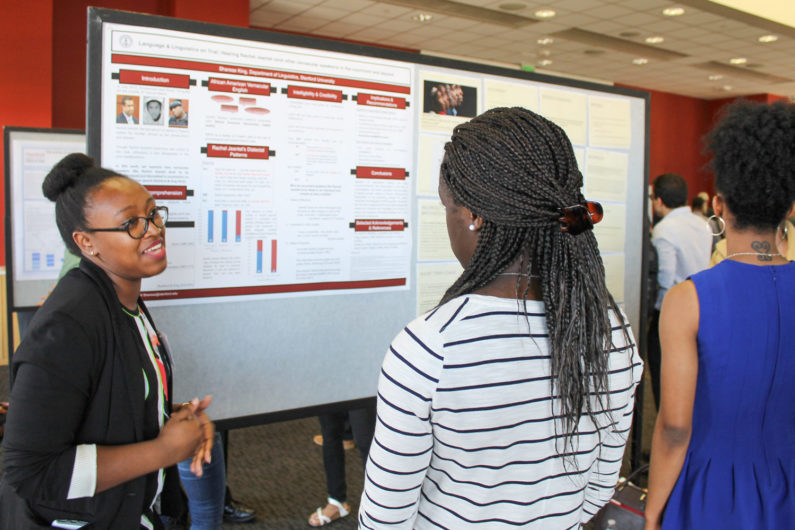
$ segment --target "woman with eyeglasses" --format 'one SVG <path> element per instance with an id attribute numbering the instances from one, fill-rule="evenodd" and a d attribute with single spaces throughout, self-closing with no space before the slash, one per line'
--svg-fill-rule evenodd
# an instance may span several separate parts
<path id="1" fill-rule="evenodd" d="M 141 279 L 161 273 L 166 267 L 165 223 L 168 209 L 157 206 L 149 192 L 136 181 L 97 166 L 84 154 L 72 154 L 59 161 L 43 182 L 44 196 L 55 202 L 56 222 L 68 250 L 83 257 L 80 266 L 65 275 L 35 316 L 11 363 L 11 401 L 3 443 L 5 476 L 0 484 L 0 528 L 81 528 L 163 528 L 162 516 L 177 516 L 183 510 L 175 463 L 193 456 L 193 471 L 199 475 L 212 450 L 213 426 L 203 411 L 210 399 L 172 406 L 171 366 L 168 352 L 140 296 Z"/>
<path id="2" fill-rule="evenodd" d="M 795 105 L 790 103 L 758 104 L 741 101 L 730 106 L 707 140 L 715 181 L 714 210 L 726 231 L 727 259 L 670 289 L 663 302 L 660 319 L 660 336 L 662 349 L 661 404 L 653 436 L 645 529 L 772 529 L 795 528 L 795 325 L 795 267 L 777 248 L 776 234 L 795 201 Z"/>
<path id="3" fill-rule="evenodd" d="M 606 289 L 603 266 L 592 227 L 601 217 L 601 208 L 581 196 L 582 178 L 569 140 L 561 128 L 533 112 L 520 108 L 491 110 L 455 128 L 441 166 L 439 189 L 452 250 L 464 270 L 435 309 L 413 321 L 395 338 L 383 362 L 378 391 L 376 432 L 369 454 L 359 518 L 361 528 L 577 528 L 609 501 L 615 486 L 632 417 L 635 390 L 643 369 L 625 319 Z"/>

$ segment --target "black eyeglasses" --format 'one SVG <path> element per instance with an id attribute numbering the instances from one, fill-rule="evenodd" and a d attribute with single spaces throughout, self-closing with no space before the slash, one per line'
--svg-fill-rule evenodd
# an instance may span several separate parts
<path id="1" fill-rule="evenodd" d="M 85 231 L 94 232 L 119 232 L 126 231 L 132 239 L 142 239 L 148 230 L 150 221 L 159 229 L 163 229 L 168 217 L 168 208 L 165 206 L 160 206 L 153 209 L 149 216 L 145 217 L 135 217 L 127 221 L 118 227 L 112 228 L 89 228 Z"/>

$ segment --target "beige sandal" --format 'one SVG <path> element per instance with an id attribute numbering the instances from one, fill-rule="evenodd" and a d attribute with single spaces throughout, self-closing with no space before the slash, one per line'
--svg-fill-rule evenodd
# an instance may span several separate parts
<path id="1" fill-rule="evenodd" d="M 350 514 L 350 509 L 345 507 L 345 505 L 334 499 L 329 497 L 328 499 L 328 505 L 336 507 L 337 512 L 329 516 L 325 514 L 323 508 L 318 507 L 316 511 L 312 513 L 308 519 L 308 524 L 313 527 L 325 526 Z"/>
<path id="2" fill-rule="evenodd" d="M 347 451 L 355 448 L 356 446 L 354 440 L 349 440 L 343 439 L 343 449 Z M 321 434 L 313 436 L 313 442 L 317 445 L 323 447 L 323 438 Z"/>

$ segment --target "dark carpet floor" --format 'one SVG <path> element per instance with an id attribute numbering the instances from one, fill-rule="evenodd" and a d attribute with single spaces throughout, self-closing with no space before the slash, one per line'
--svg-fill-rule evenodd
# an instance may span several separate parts
<path id="1" fill-rule="evenodd" d="M 321 448 L 312 442 L 312 437 L 319 432 L 319 423 L 315 417 L 287 422 L 236 430 L 229 433 L 229 446 L 228 481 L 234 497 L 257 510 L 258 520 L 252 523 L 235 525 L 225 524 L 224 529 L 242 528 L 259 529 L 308 529 L 307 518 L 312 511 L 326 503 L 325 479 L 323 470 Z M 362 490 L 363 472 L 358 452 L 354 449 L 346 452 L 346 470 L 348 489 L 348 500 L 353 509 L 351 515 L 334 523 L 332 528 L 339 530 L 357 528 L 355 516 Z"/>

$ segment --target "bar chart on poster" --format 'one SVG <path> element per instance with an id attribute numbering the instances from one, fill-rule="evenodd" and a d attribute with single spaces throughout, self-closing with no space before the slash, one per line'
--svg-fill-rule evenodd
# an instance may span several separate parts
<path id="1" fill-rule="evenodd" d="M 433 307 L 462 270 L 451 251 L 437 190 L 439 166 L 453 127 L 495 106 L 523 106 L 558 122 L 568 134 L 583 175 L 585 195 L 603 203 L 611 218 L 600 225 L 598 232 L 610 288 L 635 323 L 638 317 L 647 133 L 647 95 L 639 92 L 405 52 L 296 36 L 91 8 L 89 12 L 88 98 L 100 104 L 88 106 L 87 151 L 104 165 L 140 181 L 169 212 L 167 231 L 168 267 L 163 274 L 143 281 L 143 297 L 169 338 L 179 370 L 175 388 L 178 400 L 202 393 L 215 394 L 214 415 L 237 427 L 288 415 L 305 415 L 326 406 L 374 396 L 382 357 L 393 337 L 407 322 Z"/>

